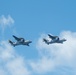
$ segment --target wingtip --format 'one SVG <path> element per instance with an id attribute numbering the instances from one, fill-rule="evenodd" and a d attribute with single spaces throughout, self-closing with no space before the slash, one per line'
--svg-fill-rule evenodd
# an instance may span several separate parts
<path id="1" fill-rule="evenodd" d="M 49 33 L 48 36 L 50 35 Z"/>
<path id="2" fill-rule="evenodd" d="M 13 35 L 12 35 L 13 37 L 15 36 Z"/>
<path id="3" fill-rule="evenodd" d="M 8 40 L 9 43 L 11 40 Z"/>
<path id="4" fill-rule="evenodd" d="M 48 34 L 48 36 L 51 36 L 51 34 Z"/>

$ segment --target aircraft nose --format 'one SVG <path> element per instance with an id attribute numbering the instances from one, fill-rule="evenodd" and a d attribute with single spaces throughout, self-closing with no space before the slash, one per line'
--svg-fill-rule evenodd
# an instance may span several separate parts
<path id="1" fill-rule="evenodd" d="M 32 43 L 32 41 L 29 42 Z"/>
<path id="2" fill-rule="evenodd" d="M 67 41 L 65 38 L 64 41 Z"/>

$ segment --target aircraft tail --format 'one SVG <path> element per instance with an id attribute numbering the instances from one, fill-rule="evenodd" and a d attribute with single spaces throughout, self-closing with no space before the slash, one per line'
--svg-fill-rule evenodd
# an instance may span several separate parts
<path id="1" fill-rule="evenodd" d="M 43 38 L 43 42 L 44 42 L 49 45 L 49 43 L 47 39 Z"/>
<path id="2" fill-rule="evenodd" d="M 11 40 L 9 40 L 9 42 L 12 46 L 16 47 L 15 46 Z"/>
<path id="3" fill-rule="evenodd" d="M 29 43 L 32 43 L 32 41 L 29 41 Z"/>

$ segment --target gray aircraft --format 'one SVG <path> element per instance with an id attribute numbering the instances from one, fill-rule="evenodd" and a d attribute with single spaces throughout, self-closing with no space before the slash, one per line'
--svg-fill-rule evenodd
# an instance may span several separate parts
<path id="1" fill-rule="evenodd" d="M 14 38 L 16 38 L 14 39 L 18 41 L 14 42 L 13 43 L 10 39 L 9 42 L 10 44 L 15 47 L 15 46 L 20 45 L 24 45 L 29 46 L 30 43 L 32 43 L 32 41 L 26 40 L 23 38 L 19 38 L 13 35 Z"/>
<path id="2" fill-rule="evenodd" d="M 61 39 L 57 36 L 53 36 L 49 34 L 48 35 L 50 39 L 51 37 L 51 41 L 48 40 L 44 38 L 43 39 L 44 42 L 49 45 L 50 44 L 57 43 L 61 43 L 62 45 L 64 41 L 65 43 L 66 39 Z"/>

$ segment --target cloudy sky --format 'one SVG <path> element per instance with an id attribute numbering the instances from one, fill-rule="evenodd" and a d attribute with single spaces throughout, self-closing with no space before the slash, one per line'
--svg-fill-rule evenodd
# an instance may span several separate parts
<path id="1" fill-rule="evenodd" d="M 0 0 L 0 74 L 3 75 L 76 75 L 76 9 L 76 1 L 74 0 L 10 0 L 8 1 L 4 0 Z M 57 35 L 61 38 L 65 38 L 68 40 L 62 44 L 53 44 L 49 45 L 45 44 L 41 39 L 45 37 L 48 38 L 47 34 L 49 33 L 53 35 Z M 14 47 L 9 44 L 8 41 L 9 39 L 13 41 L 15 41 L 12 35 L 15 35 L 19 37 L 23 37 L 27 40 L 32 40 L 32 42 L 29 47 L 27 46 L 18 46 Z"/>

